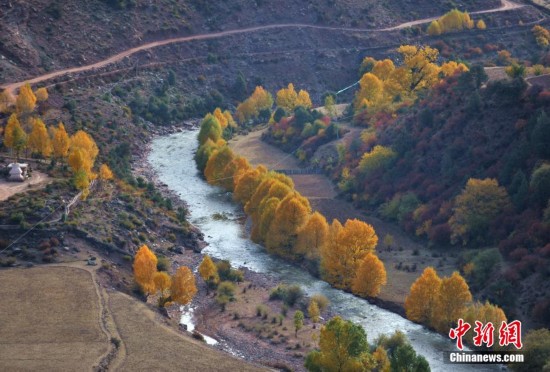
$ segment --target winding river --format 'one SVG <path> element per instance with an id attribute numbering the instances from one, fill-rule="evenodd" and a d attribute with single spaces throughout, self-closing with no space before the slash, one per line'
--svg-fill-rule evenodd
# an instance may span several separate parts
<path id="1" fill-rule="evenodd" d="M 195 130 L 157 138 L 153 141 L 148 160 L 156 171 L 160 180 L 188 203 L 191 222 L 202 230 L 209 245 L 204 251 L 213 257 L 229 260 L 236 267 L 243 266 L 260 273 L 265 273 L 290 284 L 299 284 L 307 294 L 322 293 L 331 301 L 331 307 L 336 313 L 363 326 L 371 343 L 381 334 L 389 334 L 399 330 L 405 333 L 417 352 L 427 359 L 433 371 L 493 371 L 498 370 L 497 366 L 446 364 L 444 360 L 444 350 L 456 351 L 454 342 L 398 315 L 371 304 L 367 301 L 331 287 L 325 282 L 313 277 L 309 273 L 282 260 L 268 255 L 262 247 L 249 240 L 242 226 L 237 219 L 244 215 L 238 205 L 232 201 L 231 194 L 208 184 L 200 177 L 193 158 L 197 145 L 196 137 L 199 130 Z"/>

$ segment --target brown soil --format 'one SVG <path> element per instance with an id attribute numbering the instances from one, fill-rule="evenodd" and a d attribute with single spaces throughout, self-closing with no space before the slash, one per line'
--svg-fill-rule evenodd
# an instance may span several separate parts
<path id="1" fill-rule="evenodd" d="M 11 196 L 18 193 L 41 187 L 45 185 L 52 180 L 44 173 L 33 171 L 33 176 L 24 182 L 9 182 L 4 179 L 0 179 L 0 201 L 6 200 Z"/>
<path id="2" fill-rule="evenodd" d="M 324 175 L 303 175 L 297 176 L 291 175 L 297 191 L 309 198 L 313 209 L 323 213 L 329 221 L 335 218 L 341 221 L 356 218 L 367 222 L 373 226 L 377 233 L 379 240 L 377 251 L 380 258 L 385 264 L 388 282 L 379 295 L 378 299 L 402 306 L 412 284 L 418 277 L 425 267 L 432 266 L 436 268 L 441 276 L 450 275 L 456 268 L 456 259 L 449 255 L 442 257 L 439 253 L 431 251 L 422 244 L 413 240 L 398 227 L 375 217 L 369 216 L 354 207 L 350 202 L 337 198 L 335 188 L 331 181 Z M 249 159 L 252 164 L 256 165 L 261 163 L 267 165 L 271 169 L 298 169 L 298 162 L 294 157 L 273 146 L 261 141 L 261 131 L 255 131 L 246 136 L 239 136 L 228 143 L 236 153 Z M 384 246 L 383 240 L 386 235 L 392 235 L 394 242 L 391 247 Z"/>

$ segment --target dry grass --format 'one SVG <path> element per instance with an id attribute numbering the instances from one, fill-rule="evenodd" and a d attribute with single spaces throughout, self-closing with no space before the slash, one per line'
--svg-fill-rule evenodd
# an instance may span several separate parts
<path id="1" fill-rule="evenodd" d="M 12 269 L 0 271 L 0 364 L 2 371 L 17 370 L 41 370 L 74 371 L 91 370 L 108 348 L 108 339 L 100 327 L 100 310 L 98 296 L 90 273 L 81 269 L 65 267 L 37 267 L 30 269 Z"/>
<path id="2" fill-rule="evenodd" d="M 159 315 L 155 313 L 145 305 L 122 293 L 115 292 L 109 294 L 109 304 L 116 323 L 126 351 L 126 357 L 119 369 L 123 371 L 170 371 L 174 370 L 195 371 L 261 371 L 262 369 L 246 363 L 221 352 L 214 350 L 203 344 L 188 337 L 182 336 L 171 328 L 159 323 L 156 319 Z"/>
<path id="3" fill-rule="evenodd" d="M 264 130 L 251 132 L 251 133 L 245 136 L 238 136 L 229 142 L 230 147 L 239 155 L 247 158 L 252 165 L 256 166 L 262 164 L 268 168 L 273 170 L 282 169 L 297 169 L 301 168 L 298 161 L 294 156 L 266 143 L 261 140 L 261 136 Z M 332 198 L 336 196 L 332 183 L 324 175 L 291 175 L 296 188 L 302 195 L 311 199 L 322 198 Z"/>

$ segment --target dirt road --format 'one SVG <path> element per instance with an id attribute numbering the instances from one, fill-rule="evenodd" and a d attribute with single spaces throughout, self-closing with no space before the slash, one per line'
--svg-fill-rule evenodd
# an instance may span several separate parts
<path id="1" fill-rule="evenodd" d="M 219 32 L 167 39 L 149 43 L 135 47 L 114 55 L 106 59 L 89 65 L 65 69 L 38 76 L 34 78 L 23 81 L 3 84 L 0 89 L 4 89 L 13 94 L 15 90 L 27 82 L 32 85 L 58 77 L 69 74 L 95 70 L 117 62 L 123 59 L 139 52 L 170 44 L 204 40 L 215 39 L 234 35 L 252 33 L 260 31 L 289 28 L 303 28 L 333 31 L 354 32 L 384 32 L 398 30 L 415 25 L 424 24 L 432 21 L 439 17 L 432 17 L 403 23 L 392 27 L 379 29 L 369 29 L 338 27 L 319 26 L 307 24 L 291 23 L 267 25 L 246 28 Z M 525 6 L 508 0 L 501 0 L 502 4 L 500 7 L 482 11 L 474 12 L 471 14 L 481 14 L 498 12 L 512 10 Z"/>
<path id="2" fill-rule="evenodd" d="M 4 201 L 14 194 L 22 192 L 28 190 L 32 187 L 44 184 L 52 180 L 45 174 L 34 170 L 32 178 L 24 182 L 9 182 L 3 179 L 0 179 L 0 201 Z"/>

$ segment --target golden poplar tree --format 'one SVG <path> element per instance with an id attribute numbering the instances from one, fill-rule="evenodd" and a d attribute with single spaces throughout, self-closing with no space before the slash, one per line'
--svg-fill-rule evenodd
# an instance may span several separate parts
<path id="1" fill-rule="evenodd" d="M 359 91 L 356 96 L 355 101 L 355 106 L 356 110 L 361 109 L 367 108 L 371 107 L 376 108 L 380 105 L 382 100 L 384 91 L 384 87 L 382 82 L 377 76 L 370 72 L 363 75 L 359 82 L 360 87 Z"/>
<path id="2" fill-rule="evenodd" d="M 151 294 L 155 293 L 156 290 L 154 280 L 155 273 L 157 272 L 157 257 L 146 245 L 142 245 L 135 255 L 133 266 L 134 276 L 135 279 L 142 289 L 144 293 Z"/>
<path id="3" fill-rule="evenodd" d="M 15 140 L 15 139 L 14 135 L 17 127 L 21 128 L 22 130 L 20 123 L 16 114 L 15 113 L 11 115 L 10 116 L 4 131 L 4 144 L 7 148 L 12 149 L 14 148 Z"/>
<path id="4" fill-rule="evenodd" d="M 476 24 L 476 28 L 480 30 L 485 30 L 487 28 L 486 23 L 482 20 L 484 19 L 479 19 L 477 23 Z"/>
<path id="5" fill-rule="evenodd" d="M 217 185 L 221 185 L 224 177 L 224 170 L 227 165 L 235 158 L 235 155 L 229 146 L 222 146 L 224 147 L 214 150 L 207 163 L 204 172 L 206 179 L 210 184 Z"/>
<path id="6" fill-rule="evenodd" d="M 70 145 L 70 139 L 68 135 L 62 122 L 59 122 L 58 127 L 50 127 L 50 133 L 52 146 L 53 150 L 53 154 L 56 158 L 61 159 L 66 158 L 68 154 Z"/>
<path id="7" fill-rule="evenodd" d="M 70 154 L 68 159 L 68 163 L 75 173 L 82 171 L 86 174 L 89 178 L 93 164 L 91 163 L 90 159 L 87 154 L 84 150 L 80 148 L 75 148 L 77 149 L 72 150 Z"/>
<path id="8" fill-rule="evenodd" d="M 227 128 L 229 123 L 227 118 L 222 112 L 220 108 L 219 107 L 214 110 L 213 115 L 218 121 L 222 130 L 222 131 L 226 128 Z"/>
<path id="9" fill-rule="evenodd" d="M 336 220 L 334 220 L 330 230 L 330 235 L 329 242 L 322 251 L 321 262 L 325 278 L 330 283 L 339 288 L 346 289 L 350 289 L 356 273 L 359 264 L 369 252 L 373 252 L 378 241 L 378 238 L 372 226 L 362 221 L 355 219 L 346 221 L 344 227 Z"/>
<path id="10" fill-rule="evenodd" d="M 10 111 L 15 101 L 12 94 L 6 89 L 7 90 L 3 90 L 0 94 L 0 113 L 6 113 Z"/>
<path id="11" fill-rule="evenodd" d="M 281 202 L 277 208 L 266 239 L 266 248 L 270 251 L 275 252 L 283 256 L 294 257 L 294 247 L 298 232 L 302 226 L 306 223 L 311 210 L 308 200 L 297 193 L 293 193 L 286 196 Z"/>
<path id="12" fill-rule="evenodd" d="M 407 91 L 412 92 L 431 87 L 440 80 L 438 79 L 439 68 L 436 63 L 439 53 L 437 49 L 427 46 L 419 47 L 411 45 L 403 45 L 396 50 L 402 55 L 404 62 L 403 67 L 399 67 L 406 73 L 403 76 L 407 84 Z"/>
<path id="13" fill-rule="evenodd" d="M 103 164 L 100 166 L 99 173 L 99 178 L 105 181 L 114 179 L 113 178 L 113 174 L 111 170 L 108 166 L 107 164 Z"/>
<path id="14" fill-rule="evenodd" d="M 264 243 L 267 235 L 270 230 L 276 211 L 282 199 L 275 197 L 266 197 L 260 205 L 259 210 L 259 216 L 258 221 L 253 221 L 253 225 L 251 235 L 251 239 L 255 242 L 260 244 Z"/>
<path id="15" fill-rule="evenodd" d="M 318 260 L 320 257 L 320 252 L 322 251 L 328 240 L 329 231 L 329 227 L 325 217 L 320 212 L 314 212 L 308 219 L 304 227 L 299 230 L 295 249 L 296 253 L 305 257 L 310 260 Z"/>
<path id="16" fill-rule="evenodd" d="M 38 153 L 45 157 L 49 157 L 52 152 L 52 147 L 50 139 L 48 132 L 44 123 L 40 118 L 32 119 L 32 130 L 28 137 L 28 146 L 32 153 Z"/>
<path id="17" fill-rule="evenodd" d="M 199 267 L 199 272 L 203 280 L 208 284 L 217 284 L 219 281 L 219 276 L 218 271 L 216 266 L 212 260 L 208 255 L 205 255 Z"/>
<path id="18" fill-rule="evenodd" d="M 246 205 L 251 198 L 262 181 L 262 177 L 267 171 L 266 167 L 261 166 L 256 168 L 250 169 L 243 173 L 241 176 L 234 179 L 235 188 L 234 189 L 233 198 L 237 201 L 243 205 Z"/>
<path id="19" fill-rule="evenodd" d="M 34 93 L 37 101 L 40 102 L 46 101 L 48 98 L 49 97 L 47 89 L 44 87 L 37 89 Z"/>
<path id="20" fill-rule="evenodd" d="M 359 264 L 355 278 L 352 284 L 352 292 L 364 297 L 376 297 L 380 293 L 381 287 L 387 283 L 386 271 L 383 263 L 374 253 L 369 252 Z"/>
<path id="21" fill-rule="evenodd" d="M 466 309 L 467 304 L 473 300 L 468 285 L 464 279 L 456 270 L 450 277 L 446 277 L 442 279 L 438 298 L 436 304 L 436 314 L 435 325 L 438 330 L 444 332 L 448 331 L 453 324 L 460 318 Z"/>
<path id="22" fill-rule="evenodd" d="M 433 325 L 437 315 L 437 304 L 439 300 L 441 284 L 441 280 L 433 267 L 427 267 L 416 281 L 411 286 L 409 295 L 406 297 L 405 304 L 406 315 L 409 320 L 429 325 Z"/>
<path id="23" fill-rule="evenodd" d="M 244 123 L 250 120 L 258 117 L 259 113 L 263 110 L 270 110 L 273 104 L 273 99 L 270 93 L 260 86 L 257 86 L 251 96 L 243 102 L 237 106 L 236 111 L 236 118 L 240 123 Z"/>
<path id="24" fill-rule="evenodd" d="M 159 297 L 158 302 L 159 307 L 164 307 L 168 302 L 170 298 L 171 279 L 167 272 L 161 271 L 163 272 L 156 272 L 153 276 L 153 282 L 155 286 L 156 291 L 159 293 Z"/>
<path id="25" fill-rule="evenodd" d="M 462 315 L 463 320 L 473 326 L 467 333 L 466 336 L 469 341 L 473 342 L 475 322 L 478 321 L 485 325 L 490 321 L 494 327 L 493 336 L 493 340 L 495 340 L 495 344 L 492 348 L 498 348 L 499 333 L 499 329 L 502 323 L 503 322 L 507 322 L 507 318 L 503 310 L 499 307 L 490 303 L 488 301 L 484 303 L 476 302 L 468 306 Z"/>
<path id="26" fill-rule="evenodd" d="M 437 20 L 435 20 L 431 22 L 427 30 L 428 34 L 432 36 L 434 36 L 441 35 L 443 32 L 440 22 Z"/>
<path id="27" fill-rule="evenodd" d="M 84 151 L 90 163 L 93 165 L 98 154 L 99 150 L 95 142 L 91 136 L 83 130 L 78 130 L 74 135 L 70 137 L 70 151 L 78 149 Z"/>
<path id="28" fill-rule="evenodd" d="M 308 92 L 304 90 L 300 90 L 298 93 L 297 100 L 296 98 L 295 106 L 301 106 L 308 109 L 312 107 L 312 102 L 310 98 L 310 96 Z"/>
<path id="29" fill-rule="evenodd" d="M 16 110 L 18 114 L 22 115 L 31 113 L 35 109 L 37 99 L 32 90 L 28 82 L 21 87 L 18 95 L 16 99 Z"/>
<path id="30" fill-rule="evenodd" d="M 318 323 L 320 319 L 320 312 L 319 307 L 316 301 L 312 300 L 310 300 L 308 307 L 308 315 L 311 320 L 314 324 Z"/>
<path id="31" fill-rule="evenodd" d="M 238 178 L 251 168 L 251 166 L 246 158 L 238 156 L 236 156 L 226 165 L 222 171 L 220 179 L 218 180 L 218 184 L 222 187 L 228 191 L 233 192 L 235 185 L 235 179 Z"/>
<path id="32" fill-rule="evenodd" d="M 467 66 L 462 63 L 458 63 L 454 61 L 450 61 L 441 65 L 440 69 L 441 73 L 445 76 L 450 76 L 456 73 L 457 72 L 465 72 L 469 70 Z"/>
<path id="33" fill-rule="evenodd" d="M 296 106 L 296 102 L 298 98 L 298 95 L 292 83 L 289 83 L 287 88 L 283 88 L 278 91 L 276 95 L 276 105 L 281 108 L 288 112 L 292 112 Z"/>
<path id="34" fill-rule="evenodd" d="M 185 305 L 191 302 L 197 291 L 195 283 L 195 279 L 192 272 L 188 267 L 183 266 L 178 268 L 175 274 L 173 275 L 171 285 L 171 293 L 170 300 L 178 303 L 182 305 Z"/>

